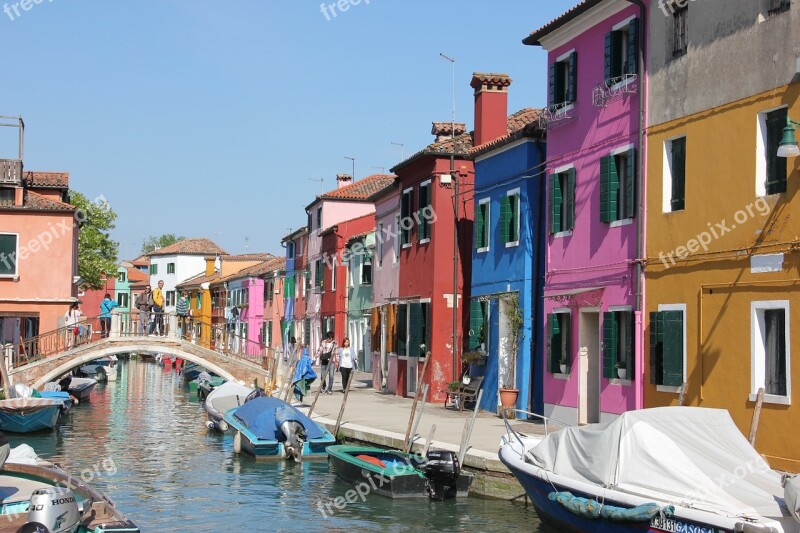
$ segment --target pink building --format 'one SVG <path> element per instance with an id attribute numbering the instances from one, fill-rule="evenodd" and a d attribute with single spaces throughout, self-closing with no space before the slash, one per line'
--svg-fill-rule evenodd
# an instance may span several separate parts
<path id="1" fill-rule="evenodd" d="M 640 257 L 643 257 L 643 211 L 642 206 L 644 147 L 641 143 L 640 108 L 644 101 L 642 45 L 647 24 L 638 6 L 624 0 L 588 0 L 532 34 L 523 42 L 541 47 L 548 52 L 549 78 L 549 107 L 546 113 L 548 144 L 547 180 L 550 235 L 547 243 L 545 293 L 546 333 L 544 391 L 544 414 L 567 423 L 580 424 L 610 420 L 625 411 L 641 407 L 643 386 L 642 331 L 643 287 Z"/>

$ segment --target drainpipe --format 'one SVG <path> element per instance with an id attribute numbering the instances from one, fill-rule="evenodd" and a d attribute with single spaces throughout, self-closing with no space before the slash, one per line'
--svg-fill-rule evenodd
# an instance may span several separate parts
<path id="1" fill-rule="evenodd" d="M 638 60 L 639 84 L 639 151 L 640 155 L 639 160 L 637 182 L 637 205 L 638 209 L 637 224 L 636 290 L 636 296 L 635 309 L 638 315 L 637 331 L 639 332 L 639 345 L 642 351 L 641 363 L 637 372 L 637 376 L 640 381 L 639 386 L 635 387 L 635 400 L 636 408 L 643 408 L 644 353 L 643 316 L 643 265 L 645 218 L 644 194 L 645 174 L 645 156 L 646 152 L 644 139 L 645 121 L 645 71 L 647 13 L 646 4 L 641 0 L 625 0 L 630 3 L 635 4 L 639 7 L 640 14 L 639 33 L 639 56 Z"/>

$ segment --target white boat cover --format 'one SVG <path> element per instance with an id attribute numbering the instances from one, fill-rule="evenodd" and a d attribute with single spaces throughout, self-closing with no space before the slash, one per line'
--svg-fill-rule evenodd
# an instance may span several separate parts
<path id="1" fill-rule="evenodd" d="M 245 386 L 235 382 L 229 381 L 216 388 L 210 393 L 206 399 L 206 404 L 211 406 L 221 414 L 223 414 L 228 410 L 243 404 L 247 397 L 254 389 Z"/>
<path id="2" fill-rule="evenodd" d="M 781 475 L 772 470 L 741 433 L 726 410 L 689 407 L 665 407 L 627 412 L 612 422 L 581 427 L 571 427 L 547 436 L 530 454 L 535 463 L 543 469 L 568 478 L 602 486 L 656 500 L 731 516 L 761 516 L 776 519 L 789 515 L 784 503 Z"/>
<path id="3" fill-rule="evenodd" d="M 6 461 L 8 463 L 32 465 L 36 465 L 39 464 L 40 459 L 32 447 L 26 444 L 20 444 L 18 447 L 12 448 Z"/>

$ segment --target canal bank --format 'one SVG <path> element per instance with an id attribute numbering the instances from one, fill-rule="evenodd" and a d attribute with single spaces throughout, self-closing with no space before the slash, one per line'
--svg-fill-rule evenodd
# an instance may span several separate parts
<path id="1" fill-rule="evenodd" d="M 361 373 L 355 375 L 339 431 L 346 442 L 398 449 L 402 449 L 412 407 L 413 400 L 386 394 L 371 388 L 371 374 Z M 498 453 L 501 437 L 507 433 L 503 419 L 489 413 L 479 412 L 476 417 L 469 445 L 464 461 L 464 468 L 475 476 L 470 495 L 485 498 L 508 500 L 515 500 L 523 497 L 524 491 L 511 473 L 499 460 Z M 445 409 L 442 403 L 425 404 L 414 443 L 413 452 L 422 451 L 432 426 L 436 425 L 432 447 L 438 449 L 458 451 L 465 427 L 473 415 L 473 411 L 460 412 L 452 408 Z M 326 426 L 330 431 L 334 430 L 344 396 L 338 375 L 333 394 L 319 396 L 311 418 Z M 541 424 L 515 420 L 512 425 L 519 432 L 529 435 L 543 435 L 545 427 Z M 295 402 L 296 406 L 307 413 L 316 393 L 316 386 L 312 386 L 312 395 L 305 398 L 303 403 Z"/>

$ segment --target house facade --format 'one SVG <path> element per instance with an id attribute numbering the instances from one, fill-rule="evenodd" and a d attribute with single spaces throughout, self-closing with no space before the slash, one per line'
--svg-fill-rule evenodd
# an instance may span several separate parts
<path id="1" fill-rule="evenodd" d="M 283 336 L 287 322 L 286 307 L 288 303 L 286 287 L 287 259 L 282 257 L 273 259 L 259 266 L 255 272 L 263 281 L 263 322 L 260 339 L 263 344 L 274 350 L 283 350 L 289 340 Z"/>
<path id="2" fill-rule="evenodd" d="M 286 250 L 286 258 L 283 295 L 284 305 L 283 345 L 287 344 L 292 337 L 296 338 L 297 342 L 307 345 L 310 341 L 310 328 L 306 323 L 306 300 L 310 283 L 310 274 L 306 257 L 308 237 L 308 227 L 303 227 L 286 236 L 283 240 L 283 245 Z"/>
<path id="3" fill-rule="evenodd" d="M 638 6 L 625 0 L 587 0 L 526 38 L 523 43 L 542 47 L 548 53 L 549 105 L 543 114 L 547 127 L 547 163 L 546 167 L 548 220 L 544 302 L 546 332 L 543 389 L 544 414 L 567 424 L 580 424 L 605 421 L 643 405 L 642 313 L 644 296 L 642 274 L 644 214 L 641 201 L 645 185 L 642 169 L 645 157 L 640 120 L 646 94 L 642 52 L 646 34 L 646 16 Z"/>
<path id="4" fill-rule="evenodd" d="M 800 222 L 789 214 L 799 209 L 800 159 L 778 157 L 778 150 L 784 138 L 788 118 L 800 122 L 800 9 L 788 2 L 707 1 L 693 3 L 663 15 L 654 11 L 650 24 L 650 91 L 648 179 L 647 264 L 646 276 L 647 312 L 645 407 L 676 405 L 682 396 L 684 405 L 727 409 L 741 431 L 748 436 L 760 388 L 765 390 L 755 446 L 774 469 L 800 471 L 800 449 L 794 423 L 799 409 L 792 395 L 800 386 L 793 368 L 800 368 L 800 354 L 790 341 L 800 335 L 797 248 Z"/>
<path id="5" fill-rule="evenodd" d="M 500 412 L 499 389 L 518 389 L 517 409 L 541 413 L 543 369 L 541 364 L 543 331 L 542 300 L 546 220 L 544 212 L 545 178 L 541 169 L 545 162 L 545 132 L 539 127 L 540 111 L 528 108 L 507 117 L 508 88 L 512 80 L 506 75 L 476 73 L 471 81 L 475 92 L 475 147 L 472 152 L 475 166 L 475 220 L 472 259 L 472 279 L 469 324 L 464 351 L 486 354 L 485 363 L 471 366 L 471 375 L 483 375 L 481 410 Z M 518 334 L 516 355 L 512 351 L 510 315 L 518 310 L 523 320 Z"/>
<path id="6" fill-rule="evenodd" d="M 376 233 L 374 229 L 365 232 L 348 238 L 343 256 L 346 269 L 346 335 L 349 339 L 353 348 L 357 352 L 359 360 L 359 370 L 366 372 L 372 372 L 372 328 L 371 324 L 372 316 L 372 291 L 374 275 L 375 255 L 375 239 Z M 370 221 L 374 228 L 374 216 Z"/>

